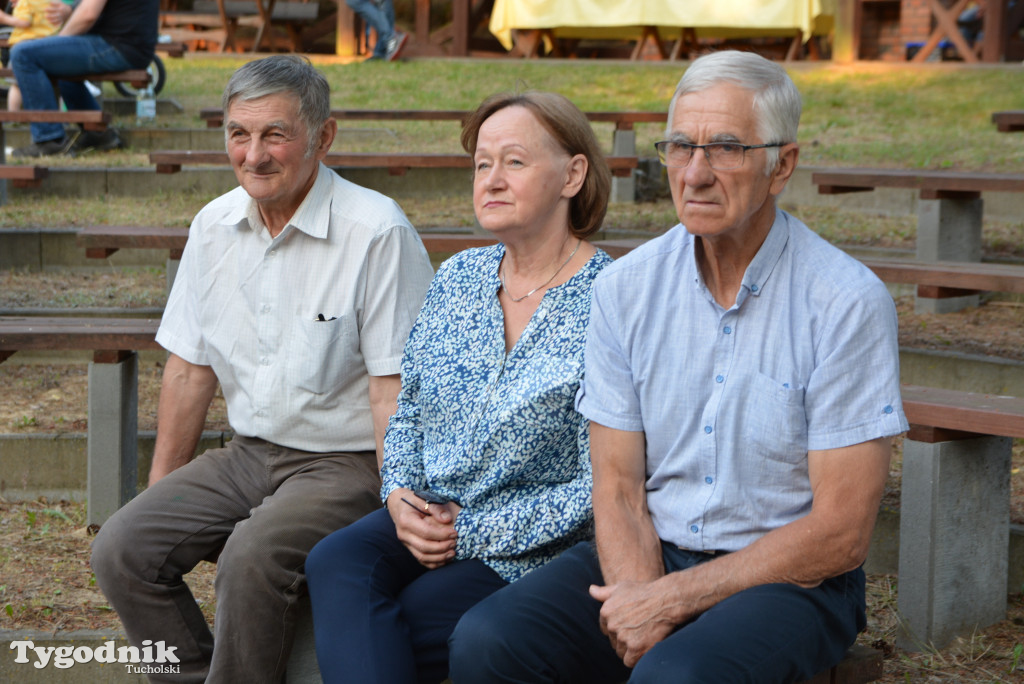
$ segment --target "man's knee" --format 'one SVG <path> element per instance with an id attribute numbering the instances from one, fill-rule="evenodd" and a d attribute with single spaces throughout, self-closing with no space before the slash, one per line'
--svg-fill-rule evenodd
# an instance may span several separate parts
<path id="1" fill-rule="evenodd" d="M 109 589 L 116 590 L 119 585 L 116 579 L 132 572 L 132 565 L 139 561 L 139 554 L 127 551 L 136 547 L 131 542 L 133 534 L 130 528 L 129 516 L 121 515 L 123 508 L 102 525 L 91 546 L 91 554 L 90 565 L 104 593 Z"/>

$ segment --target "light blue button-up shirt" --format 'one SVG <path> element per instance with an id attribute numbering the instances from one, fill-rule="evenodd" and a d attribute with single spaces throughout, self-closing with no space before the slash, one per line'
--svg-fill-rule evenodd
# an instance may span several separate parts
<path id="1" fill-rule="evenodd" d="M 816 235 L 795 218 L 779 210 L 766 240 L 745 273 L 735 304 L 727 310 L 717 304 L 702 280 L 695 258 L 695 239 L 680 225 L 622 258 L 601 272 L 596 282 L 585 358 L 586 376 L 578 396 L 579 411 L 592 421 L 616 429 L 646 433 L 648 506 L 659 538 L 693 550 L 740 550 L 764 534 L 809 513 L 812 499 L 806 452 L 839 448 L 906 431 L 899 389 L 897 322 L 894 304 L 884 285 L 864 266 Z"/>

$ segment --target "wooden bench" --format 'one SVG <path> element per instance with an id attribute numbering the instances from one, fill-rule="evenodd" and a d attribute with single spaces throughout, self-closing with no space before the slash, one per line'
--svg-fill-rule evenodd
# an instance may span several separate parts
<path id="1" fill-rule="evenodd" d="M 992 120 L 996 125 L 999 132 L 1011 132 L 1024 131 L 1024 110 L 1008 110 L 1006 111 L 994 112 L 992 115 Z"/>
<path id="2" fill-rule="evenodd" d="M 161 348 L 156 344 L 155 335 L 159 321 L 153 319 L 0 317 L 0 363 L 19 350 L 93 351 L 93 358 L 89 365 L 87 514 L 89 524 L 100 524 L 135 495 L 137 486 L 137 458 L 138 412 L 137 389 L 138 367 L 137 350 Z"/>
<path id="3" fill-rule="evenodd" d="M 3 123 L 56 123 L 81 125 L 85 130 L 105 130 L 111 121 L 111 115 L 107 112 L 99 110 L 78 110 L 64 111 L 42 110 L 21 110 L 13 112 L 0 110 L 0 179 L 11 182 L 13 187 L 38 187 L 48 175 L 48 168 L 40 165 L 6 165 L 5 152 L 6 142 L 3 129 Z M 151 81 L 151 76 L 147 70 L 126 70 L 128 71 L 102 73 L 68 78 L 60 80 L 120 81 L 128 83 L 138 89 L 145 88 Z M 0 71 L 0 77 L 13 78 L 13 69 L 3 67 Z M 6 204 L 6 183 L 0 190 L 0 205 Z"/>
<path id="4" fill-rule="evenodd" d="M 51 80 L 85 81 L 98 82 L 103 81 L 127 83 L 137 89 L 144 89 L 151 81 L 151 76 L 146 69 L 133 69 L 115 72 L 105 72 L 86 75 L 62 77 Z M 0 77 L 7 78 L 14 78 L 13 69 L 8 68 L 0 68 Z"/>
<path id="5" fill-rule="evenodd" d="M 902 389 L 903 406 L 911 428 L 904 441 L 901 492 L 898 608 L 904 622 L 898 644 L 909 651 L 944 647 L 959 636 L 969 638 L 976 630 L 1005 619 L 1006 609 L 1009 535 L 1011 438 L 1024 438 L 1024 399 L 904 385 Z"/>
<path id="6" fill-rule="evenodd" d="M 38 187 L 48 175 L 48 168 L 40 165 L 7 165 L 5 157 L 6 140 L 3 123 L 30 123 L 34 122 L 47 123 L 78 124 L 87 130 L 104 130 L 111 121 L 111 113 L 95 110 L 78 110 L 66 111 L 32 110 L 9 111 L 3 110 L 0 114 L 0 178 L 5 182 L 0 190 L 0 205 L 6 204 L 6 180 L 14 187 Z"/>
<path id="7" fill-rule="evenodd" d="M 331 116 L 339 121 L 372 121 L 376 120 L 407 121 L 462 121 L 470 114 L 472 110 L 430 110 L 408 109 L 331 109 Z M 636 123 L 665 123 L 667 119 L 667 112 L 639 111 L 592 111 L 584 113 L 591 122 L 614 123 L 616 130 L 632 130 Z M 206 107 L 200 109 L 199 115 L 201 120 L 205 121 L 208 128 L 216 128 L 223 125 L 223 110 L 218 107 Z"/>
<path id="8" fill-rule="evenodd" d="M 469 170 L 473 168 L 472 158 L 466 154 L 450 154 L 430 153 L 420 154 L 398 153 L 351 153 L 329 152 L 324 162 L 329 168 L 386 168 L 390 175 L 404 175 L 410 168 L 456 168 Z M 150 153 L 150 161 L 155 164 L 157 173 L 176 173 L 181 171 L 182 166 L 210 164 L 226 165 L 230 164 L 227 151 L 158 150 Z M 605 157 L 614 176 L 627 176 L 639 165 L 636 157 Z"/>
<path id="9" fill-rule="evenodd" d="M 923 262 L 944 261 L 980 262 L 983 207 L 982 192 L 1024 192 L 1024 174 L 1001 174 L 948 171 L 929 171 L 853 168 L 837 168 L 812 173 L 812 180 L 821 194 L 836 194 L 871 191 L 877 188 L 897 188 L 918 190 L 917 258 Z M 918 299 L 917 310 L 924 312 L 939 312 L 954 311 L 978 304 L 976 296 Z"/>
<path id="10" fill-rule="evenodd" d="M 653 123 L 664 124 L 667 120 L 667 111 L 591 111 L 584 113 L 591 122 L 610 123 L 614 124 L 612 155 L 620 157 L 637 157 L 634 125 L 641 123 Z M 330 115 L 340 122 L 351 121 L 463 121 L 471 112 L 467 110 L 376 109 L 333 109 Z M 633 202 L 636 194 L 634 173 L 630 172 L 615 174 L 612 185 L 611 202 Z M 200 117 L 211 128 L 223 126 L 223 109 L 211 107 L 200 109 Z"/>
<path id="11" fill-rule="evenodd" d="M 877 258 L 861 258 L 860 261 L 870 268 L 885 283 L 917 285 L 917 297 L 938 298 L 973 295 L 983 292 L 997 292 L 1024 294 L 1024 267 L 1015 265 L 974 262 L 925 262 L 909 259 Z M 645 239 L 598 240 L 594 242 L 616 259 L 643 243 Z"/>

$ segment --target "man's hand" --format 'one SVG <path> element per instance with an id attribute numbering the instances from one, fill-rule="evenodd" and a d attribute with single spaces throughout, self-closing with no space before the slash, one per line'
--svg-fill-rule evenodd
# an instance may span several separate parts
<path id="1" fill-rule="evenodd" d="M 454 560 L 457 537 L 454 525 L 455 519 L 461 509 L 459 505 L 451 502 L 444 504 L 429 504 L 418 497 L 409 489 L 400 488 L 393 491 L 388 497 L 387 508 L 395 525 L 398 538 L 421 564 L 430 569 L 436 569 Z"/>
<path id="2" fill-rule="evenodd" d="M 603 603 L 600 613 L 601 630 L 608 636 L 613 647 L 626 666 L 631 668 L 656 644 L 668 636 L 676 628 L 676 622 L 664 614 L 665 602 L 664 593 L 657 590 L 654 582 L 623 582 L 608 586 L 591 585 L 590 590 L 591 597 Z"/>

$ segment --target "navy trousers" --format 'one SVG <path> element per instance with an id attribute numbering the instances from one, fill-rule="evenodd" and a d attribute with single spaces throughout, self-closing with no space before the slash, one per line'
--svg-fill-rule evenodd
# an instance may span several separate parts
<path id="1" fill-rule="evenodd" d="M 482 599 L 508 584 L 480 560 L 457 561 L 432 571 L 421 565 L 398 539 L 392 519 L 384 508 L 326 537 L 313 548 L 306 560 L 306 578 L 312 602 L 317 659 L 325 684 L 344 682 L 399 684 L 410 682 L 439 682 L 448 677 L 448 638 L 462 614 Z"/>
<path id="2" fill-rule="evenodd" d="M 677 630 L 645 654 L 632 671 L 624 666 L 599 626 L 600 603 L 589 596 L 588 586 L 603 582 L 593 543 L 580 543 L 546 565 L 479 603 L 464 615 L 449 641 L 451 676 L 454 684 L 492 684 L 501 682 L 614 684 L 627 680 L 631 683 L 797 683 L 839 662 L 865 623 L 864 573 L 860 569 L 835 577 L 810 590 L 788 584 L 771 584 L 751 588 L 726 599 Z M 685 570 L 712 557 L 663 544 L 663 557 L 667 572 Z"/>

